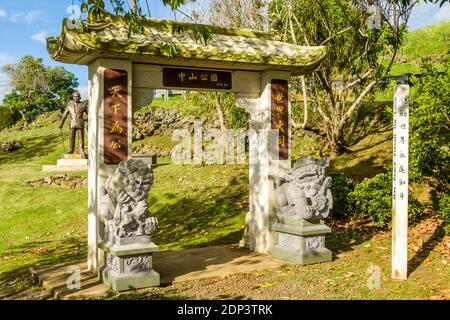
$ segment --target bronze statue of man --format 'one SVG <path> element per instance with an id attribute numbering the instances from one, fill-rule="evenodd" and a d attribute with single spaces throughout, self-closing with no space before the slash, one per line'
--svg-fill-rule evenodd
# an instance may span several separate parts
<path id="1" fill-rule="evenodd" d="M 70 143 L 69 154 L 74 154 L 75 138 L 77 131 L 78 133 L 78 144 L 80 149 L 80 153 L 85 157 L 84 148 L 84 114 L 88 114 L 88 105 L 87 101 L 81 102 L 81 96 L 79 92 L 74 92 L 72 96 L 73 100 L 67 103 L 64 111 L 61 117 L 61 123 L 59 127 L 62 128 L 66 119 L 69 114 L 70 116 L 70 130 L 69 139 Z"/>

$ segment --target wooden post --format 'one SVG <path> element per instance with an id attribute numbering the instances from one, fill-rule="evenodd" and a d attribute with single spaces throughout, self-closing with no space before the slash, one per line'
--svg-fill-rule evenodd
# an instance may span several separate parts
<path id="1" fill-rule="evenodd" d="M 407 248 L 408 238 L 408 173 L 409 129 L 409 85 L 401 85 L 395 87 L 393 114 L 393 128 L 394 132 L 393 151 L 393 192 L 392 196 L 393 200 L 392 235 L 392 278 L 397 279 L 407 279 L 408 247 Z"/>

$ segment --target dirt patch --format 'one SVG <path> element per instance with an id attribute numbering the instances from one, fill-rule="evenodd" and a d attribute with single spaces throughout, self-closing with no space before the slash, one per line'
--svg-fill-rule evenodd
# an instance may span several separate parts
<path id="1" fill-rule="evenodd" d="M 69 176 L 65 174 L 59 174 L 61 175 L 51 176 L 35 180 L 29 180 L 24 182 L 24 186 L 33 187 L 47 186 L 69 188 L 73 189 L 78 188 L 87 188 L 88 182 L 87 177 L 73 176 Z"/>

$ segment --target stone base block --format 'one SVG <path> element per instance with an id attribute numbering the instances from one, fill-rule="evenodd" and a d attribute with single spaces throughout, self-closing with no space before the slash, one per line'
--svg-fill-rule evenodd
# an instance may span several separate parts
<path id="1" fill-rule="evenodd" d="M 87 166 L 87 159 L 58 159 L 57 162 L 57 166 Z"/>
<path id="2" fill-rule="evenodd" d="M 111 287 L 114 291 L 123 291 L 143 288 L 155 286 L 160 286 L 160 274 L 152 270 L 143 272 L 123 274 L 118 273 L 106 267 L 102 272 L 101 276 L 104 282 Z"/>
<path id="3" fill-rule="evenodd" d="M 67 166 L 49 165 L 44 165 L 42 169 L 43 172 L 71 172 L 86 171 L 88 170 L 88 166 L 87 165 L 79 166 Z"/>
<path id="4" fill-rule="evenodd" d="M 81 171 L 87 171 L 88 167 L 88 161 L 87 159 L 75 158 L 65 158 L 61 159 L 57 159 L 57 165 L 44 165 L 42 169 L 45 172 L 60 172 Z"/>
<path id="5" fill-rule="evenodd" d="M 330 228 L 324 224 L 323 220 L 310 220 L 286 218 L 282 217 L 278 219 L 278 222 L 271 227 L 276 233 L 277 240 L 275 245 L 271 248 L 271 253 L 273 257 L 279 259 L 302 265 L 332 261 L 332 252 L 325 247 L 325 235 L 331 232 Z"/>
<path id="6" fill-rule="evenodd" d="M 61 159 L 68 160 L 74 160 L 81 159 L 85 159 L 85 155 L 78 153 L 71 153 L 73 154 L 65 153 L 67 154 L 63 154 Z"/>
<path id="7" fill-rule="evenodd" d="M 147 235 L 138 237 L 122 238 L 113 237 L 113 242 L 102 242 L 97 246 L 104 251 L 105 265 L 99 271 L 99 277 L 114 290 L 121 291 L 136 289 L 160 285 L 160 278 L 159 274 L 153 270 L 153 253 L 158 251 L 159 247 L 154 244 Z"/>
<path id="8" fill-rule="evenodd" d="M 145 163 L 149 165 L 157 164 L 157 159 L 156 155 L 151 156 L 147 156 L 137 155 L 131 157 L 136 160 L 141 160 Z"/>
<path id="9" fill-rule="evenodd" d="M 332 253 L 329 249 L 325 248 L 315 249 L 303 251 L 297 248 L 297 250 L 279 246 L 280 245 L 274 245 L 271 250 L 272 257 L 282 260 L 291 262 L 297 264 L 304 265 L 332 261 Z"/>

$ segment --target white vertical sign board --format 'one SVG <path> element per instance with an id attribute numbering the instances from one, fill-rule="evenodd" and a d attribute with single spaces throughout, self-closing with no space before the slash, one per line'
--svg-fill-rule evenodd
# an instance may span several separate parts
<path id="1" fill-rule="evenodd" d="M 408 239 L 407 235 L 408 229 L 408 175 L 409 133 L 409 85 L 399 85 L 395 87 L 393 114 L 393 128 L 394 132 L 393 151 L 393 191 L 392 195 L 393 199 L 392 239 L 392 277 L 395 279 L 407 279 L 407 265 L 408 261 L 407 246 Z"/>

